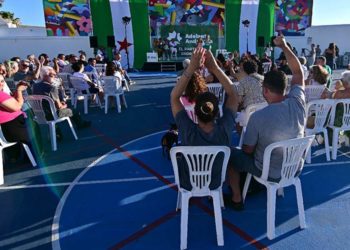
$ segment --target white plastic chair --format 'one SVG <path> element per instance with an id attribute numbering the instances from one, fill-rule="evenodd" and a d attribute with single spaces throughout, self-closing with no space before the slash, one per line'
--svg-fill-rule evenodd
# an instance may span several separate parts
<path id="1" fill-rule="evenodd" d="M 337 149 L 340 131 L 350 131 L 350 99 L 335 99 L 333 103 L 333 105 L 331 115 L 330 122 L 328 126 L 330 128 L 333 130 L 332 149 L 332 159 L 335 160 L 337 159 Z M 340 104 L 339 106 L 343 105 L 343 110 L 342 123 L 341 127 L 338 127 L 334 125 L 335 116 L 336 112 L 336 108 L 338 104 Z"/>
<path id="2" fill-rule="evenodd" d="M 330 161 L 330 152 L 329 145 L 327 128 L 328 124 L 328 120 L 327 119 L 331 111 L 334 101 L 330 99 L 322 99 L 318 100 L 314 100 L 307 103 L 306 112 L 307 116 L 309 117 L 314 114 L 314 127 L 312 128 L 305 128 L 305 136 L 314 135 L 321 133 L 323 133 L 324 139 L 325 144 L 326 156 L 327 161 Z M 310 149 L 308 153 L 306 161 L 307 163 L 311 163 L 311 146 Z"/>
<path id="3" fill-rule="evenodd" d="M 225 92 L 224 88 L 223 88 L 221 83 L 209 83 L 211 84 L 207 84 L 208 90 L 210 92 L 214 94 L 218 98 L 219 102 L 219 106 L 220 118 L 223 114 L 223 107 L 225 99 Z"/>
<path id="4" fill-rule="evenodd" d="M 304 160 L 314 138 L 314 136 L 308 136 L 308 137 L 292 139 L 273 143 L 266 147 L 263 158 L 263 168 L 261 177 L 254 176 L 255 180 L 264 185 L 267 189 L 267 236 L 270 240 L 275 238 L 275 221 L 276 199 L 276 194 L 277 190 L 281 190 L 283 194 L 283 188 L 291 185 L 295 185 L 296 191 L 300 228 L 305 228 L 306 226 L 302 193 L 301 184 L 298 174 L 302 171 L 304 164 Z M 272 152 L 277 149 L 283 151 L 283 157 L 281 169 L 281 178 L 279 182 L 274 182 L 268 181 L 268 177 L 270 166 L 270 160 Z M 244 202 L 252 175 L 248 173 L 246 179 L 242 195 Z"/>
<path id="5" fill-rule="evenodd" d="M 123 103 L 127 109 L 127 105 L 125 95 L 122 86 L 121 79 L 117 77 L 113 76 L 104 76 L 106 77 L 102 77 L 103 82 L 103 86 L 105 103 L 105 114 L 107 114 L 108 110 L 108 97 L 111 96 L 115 97 L 117 106 L 118 113 L 122 112 L 121 111 L 121 105 L 120 98 L 123 98 Z"/>
<path id="6" fill-rule="evenodd" d="M 243 127 L 242 130 L 238 147 L 241 148 L 243 144 L 243 140 L 247 125 L 250 117 L 254 112 L 259 110 L 262 109 L 268 105 L 266 102 L 264 103 L 260 103 L 248 105 L 245 110 L 240 113 L 242 114 L 238 115 L 242 118 L 239 121 L 240 125 Z"/>
<path id="7" fill-rule="evenodd" d="M 73 102 L 73 103 L 75 110 L 77 106 L 77 102 L 79 97 L 83 97 L 84 103 L 84 114 L 87 114 L 88 112 L 88 103 L 89 97 L 93 96 L 95 94 L 90 93 L 89 90 L 90 86 L 89 85 L 83 78 L 71 76 L 70 79 L 70 81 L 74 89 Z M 101 103 L 100 101 L 98 95 L 96 95 L 96 100 L 101 107 Z M 82 92 L 85 91 L 85 93 Z"/>
<path id="8" fill-rule="evenodd" d="M 106 65 L 107 64 L 96 64 L 95 67 L 99 75 L 103 76 L 105 75 Z"/>
<path id="9" fill-rule="evenodd" d="M 74 103 L 74 89 L 71 83 L 70 84 L 70 80 L 71 74 L 70 73 L 66 73 L 62 72 L 63 73 L 58 73 L 58 77 L 61 78 L 62 82 L 64 88 L 66 93 L 69 93 L 69 96 L 71 100 L 71 104 L 73 107 Z"/>
<path id="10" fill-rule="evenodd" d="M 41 95 L 30 95 L 26 100 L 26 101 L 30 106 L 32 110 L 34 113 L 34 118 L 37 122 L 39 124 L 45 124 L 49 126 L 51 142 L 51 146 L 53 151 L 56 151 L 57 149 L 56 133 L 56 129 L 55 125 L 60 122 L 67 121 L 74 137 L 76 141 L 78 138 L 76 134 L 75 130 L 70 119 L 70 117 L 63 117 L 59 118 L 57 115 L 56 108 L 54 104 L 54 102 L 50 97 Z M 53 120 L 48 121 L 46 118 L 46 114 L 44 110 L 43 103 L 43 101 L 46 101 L 49 105 Z"/>
<path id="11" fill-rule="evenodd" d="M 321 96 L 326 87 L 323 85 L 307 85 L 306 87 L 305 85 L 305 90 L 306 102 L 309 102 L 315 100 L 321 99 Z"/>
<path id="12" fill-rule="evenodd" d="M 211 196 L 213 201 L 217 239 L 217 243 L 220 247 L 224 245 L 223 229 L 222 220 L 221 207 L 224 207 L 222 192 L 222 185 L 225 179 L 226 171 L 230 153 L 230 148 L 223 146 L 180 146 L 174 147 L 170 150 L 170 155 L 175 177 L 175 181 L 178 187 L 177 209 L 181 208 L 181 237 L 180 249 L 187 249 L 188 214 L 189 200 L 192 197 L 198 197 Z M 189 171 L 189 176 L 192 187 L 191 191 L 181 188 L 180 184 L 178 167 L 177 156 L 178 154 L 182 154 L 187 164 Z M 220 185 L 216 190 L 210 190 L 209 186 L 211 182 L 211 174 L 214 161 L 219 153 L 223 153 L 224 155 L 222 166 Z"/>
<path id="13" fill-rule="evenodd" d="M 269 62 L 264 62 L 266 63 L 262 63 L 263 71 L 264 75 L 265 74 L 270 71 L 271 67 L 271 63 Z"/>
<path id="14" fill-rule="evenodd" d="M 0 128 L 0 185 L 4 184 L 4 180 L 3 163 L 3 157 L 2 150 L 5 148 L 10 147 L 16 144 L 18 142 L 8 142 L 5 138 L 2 132 L 1 125 Z M 37 166 L 37 164 L 31 152 L 29 146 L 24 143 L 22 143 L 22 144 L 33 167 Z"/>

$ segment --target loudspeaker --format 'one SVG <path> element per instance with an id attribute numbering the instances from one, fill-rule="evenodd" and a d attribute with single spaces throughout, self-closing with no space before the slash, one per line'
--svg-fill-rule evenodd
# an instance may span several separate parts
<path id="1" fill-rule="evenodd" d="M 259 36 L 258 39 L 258 47 L 265 47 L 265 40 L 264 36 Z"/>
<path id="2" fill-rule="evenodd" d="M 112 48 L 116 47 L 115 42 L 115 37 L 113 36 L 107 36 L 107 46 Z"/>
<path id="3" fill-rule="evenodd" d="M 90 48 L 98 48 L 98 41 L 97 36 L 90 36 L 89 38 L 90 44 Z"/>

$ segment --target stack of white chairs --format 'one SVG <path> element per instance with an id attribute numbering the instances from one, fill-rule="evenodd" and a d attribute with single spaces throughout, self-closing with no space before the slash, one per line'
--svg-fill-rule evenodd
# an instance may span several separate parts
<path id="1" fill-rule="evenodd" d="M 225 99 L 225 92 L 224 88 L 223 88 L 221 83 L 209 83 L 211 84 L 207 84 L 208 90 L 210 92 L 214 94 L 218 98 L 219 102 L 219 106 L 220 118 L 223 114 L 223 107 Z"/>
<path id="2" fill-rule="evenodd" d="M 216 230 L 217 239 L 217 243 L 220 247 L 224 245 L 223 229 L 222 220 L 221 207 L 224 207 L 222 192 L 222 185 L 225 179 L 227 166 L 230 154 L 230 148 L 223 146 L 180 146 L 171 148 L 170 155 L 175 177 L 175 182 L 178 187 L 177 210 L 181 208 L 181 227 L 180 231 L 181 236 L 180 249 L 187 249 L 188 213 L 189 203 L 190 197 L 198 197 L 211 196 L 213 201 Z M 187 190 L 181 187 L 179 176 L 179 170 L 177 158 L 181 154 L 184 160 L 187 164 L 189 172 L 189 178 L 192 186 L 192 190 Z M 212 170 L 214 161 L 219 154 L 223 154 L 223 160 L 220 178 L 221 176 L 220 184 L 217 188 L 213 190 L 209 188 L 212 178 Z"/>
<path id="3" fill-rule="evenodd" d="M 339 135 L 341 131 L 345 132 L 346 131 L 350 131 L 350 99 L 334 99 L 333 105 L 331 113 L 330 120 L 328 127 L 332 129 L 333 130 L 332 147 L 332 159 L 335 160 L 337 159 L 337 150 L 339 138 Z M 343 124 L 339 127 L 334 124 L 337 106 L 339 107 L 337 108 L 343 107 L 342 123 Z"/>
<path id="4" fill-rule="evenodd" d="M 305 128 L 305 136 L 315 135 L 318 134 L 322 133 L 324 137 L 326 156 L 327 161 L 330 161 L 330 153 L 327 128 L 329 116 L 333 106 L 334 102 L 334 100 L 330 99 L 322 99 L 318 100 L 314 100 L 307 103 L 306 111 L 307 117 L 314 117 L 314 127 L 312 128 Z M 308 153 L 306 162 L 311 164 L 311 146 L 310 149 Z"/>
<path id="5" fill-rule="evenodd" d="M 303 230 L 306 226 L 302 192 L 300 179 L 298 177 L 304 166 L 304 160 L 314 138 L 314 136 L 309 136 L 307 137 L 287 140 L 274 143 L 271 144 L 265 149 L 263 159 L 263 168 L 261 177 L 254 176 L 255 180 L 264 185 L 267 189 L 267 236 L 270 240 L 275 238 L 275 222 L 276 200 L 276 192 L 283 195 L 283 188 L 289 186 L 294 185 L 296 189 L 297 202 L 298 208 L 300 226 Z M 281 170 L 281 179 L 277 182 L 269 181 L 268 177 L 270 168 L 270 160 L 272 152 L 278 149 L 280 149 L 283 155 Z M 248 189 L 252 175 L 248 173 L 246 179 L 243 191 L 243 200 L 244 202 Z"/>
<path id="6" fill-rule="evenodd" d="M 69 117 L 63 117 L 59 118 L 57 115 L 57 111 L 54 102 L 50 97 L 41 95 L 30 95 L 26 100 L 27 104 L 28 103 L 32 110 L 34 114 L 34 120 L 39 124 L 44 124 L 49 126 L 51 142 L 51 146 L 53 151 L 57 151 L 56 130 L 56 124 L 65 121 L 67 121 L 74 137 L 76 141 L 78 138 L 75 131 L 71 121 Z M 45 111 L 43 105 L 44 100 L 45 101 L 49 104 L 49 105 L 51 113 L 53 120 L 47 120 Z"/>
<path id="7" fill-rule="evenodd" d="M 4 184 L 4 180 L 3 163 L 3 152 L 2 152 L 4 148 L 10 147 L 16 144 L 18 142 L 8 142 L 5 138 L 2 132 L 1 125 L 0 128 L 0 185 Z M 37 164 L 31 152 L 29 146 L 24 143 L 22 143 L 22 144 L 33 167 L 37 166 Z"/>
<path id="8" fill-rule="evenodd" d="M 247 125 L 250 117 L 254 112 L 259 110 L 262 109 L 268 105 L 265 101 L 264 103 L 260 103 L 248 105 L 245 110 L 240 113 L 244 112 L 242 113 L 244 114 L 239 114 L 240 120 L 238 121 L 235 122 L 239 122 L 242 127 L 242 130 L 238 147 L 241 148 L 243 144 L 243 140 Z"/>
<path id="9" fill-rule="evenodd" d="M 324 91 L 326 87 L 323 85 L 309 85 L 305 86 L 305 93 L 306 101 L 307 103 L 314 100 L 318 100 L 321 99 L 321 96 Z"/>
<path id="10" fill-rule="evenodd" d="M 125 107 L 127 108 L 127 104 L 124 92 L 122 86 L 121 80 L 119 77 L 111 76 L 104 76 L 103 78 L 102 76 L 104 94 L 105 102 L 105 114 L 107 114 L 108 110 L 108 97 L 111 96 L 115 97 L 117 105 L 117 109 L 120 114 L 121 110 L 121 97 L 122 99 Z"/>

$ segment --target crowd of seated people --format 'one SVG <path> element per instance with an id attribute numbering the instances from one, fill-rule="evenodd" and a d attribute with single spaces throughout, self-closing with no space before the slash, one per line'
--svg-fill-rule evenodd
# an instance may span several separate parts
<path id="1" fill-rule="evenodd" d="M 223 65 L 227 64 L 221 59 L 214 58 L 211 52 L 200 47 L 195 49 L 187 67 L 182 73 L 171 93 L 171 106 L 173 115 L 178 126 L 182 144 L 187 146 L 220 145 L 232 146 L 231 141 L 231 134 L 234 127 L 234 119 L 239 108 L 244 109 L 250 104 L 267 102 L 267 106 L 253 113 L 249 120 L 241 149 L 232 148 L 228 170 L 228 179 L 232 192 L 229 196 L 225 197 L 225 204 L 236 210 L 243 210 L 241 187 L 241 172 L 247 172 L 257 176 L 262 175 L 263 158 L 265 147 L 275 142 L 304 136 L 304 131 L 307 116 L 306 111 L 305 82 L 304 75 L 308 75 L 307 84 L 325 86 L 322 98 L 350 98 L 350 71 L 343 72 L 341 81 L 337 83 L 334 91 L 330 91 L 325 87 L 331 74 L 327 69 L 324 56 L 316 58 L 316 64 L 308 68 L 305 63 L 303 58 L 298 58 L 287 43 L 283 36 L 278 36 L 274 41 L 283 53 L 279 60 L 279 67 L 274 66 L 272 60 L 265 54 L 260 61 L 258 57 L 243 53 L 239 61 L 228 65 L 231 69 L 227 70 Z M 218 117 L 218 99 L 211 93 L 206 90 L 205 85 L 213 81 L 221 83 L 227 95 L 222 117 Z M 279 182 L 282 153 L 275 150 L 271 157 L 271 167 L 268 177 L 269 181 Z M 185 189 L 191 189 L 186 170 L 186 163 L 181 163 L 178 170 L 183 172 L 180 177 Z M 185 97 L 193 106 L 199 122 L 193 122 L 185 109 Z M 258 68 L 260 63 L 271 63 L 270 71 L 262 75 Z M 219 170 L 214 167 L 212 178 L 218 178 Z M 195 87 L 197 91 L 187 92 Z M 230 61 L 234 60 L 231 52 Z M 201 79 L 195 82 L 194 79 Z"/>
<path id="2" fill-rule="evenodd" d="M 87 59 L 84 51 L 79 51 L 79 56 L 72 54 L 67 55 L 60 53 L 54 58 L 50 59 L 49 54 L 43 53 L 38 56 L 31 54 L 24 58 L 14 57 L 0 64 L 0 123 L 5 139 L 11 142 L 22 142 L 28 144 L 33 151 L 33 147 L 32 142 L 37 141 L 40 146 L 40 150 L 34 150 L 34 154 L 42 152 L 39 126 L 33 120 L 33 115 L 30 111 L 26 110 L 27 115 L 21 111 L 25 97 L 25 95 L 42 95 L 50 97 L 54 102 L 57 112 L 58 117 L 71 117 L 74 125 L 77 129 L 90 127 L 91 122 L 82 118 L 78 111 L 70 107 L 67 103 L 67 86 L 63 86 L 63 80 L 60 78 L 59 73 L 67 73 L 68 75 L 83 78 L 90 93 L 98 95 L 101 101 L 104 100 L 101 78 L 105 72 L 98 71 L 96 67 L 96 63 L 102 63 L 103 69 L 106 62 L 99 53 L 94 57 Z M 125 78 L 129 84 L 134 83 L 130 78 L 125 70 L 121 66 L 120 57 L 116 56 L 114 61 L 108 62 L 116 69 L 112 75 L 116 77 Z M 48 120 L 53 119 L 49 106 L 44 104 L 45 113 Z M 30 127 L 35 126 L 36 132 L 32 135 L 27 132 L 28 123 L 31 123 Z M 15 159 L 19 153 L 19 146 L 10 157 Z M 62 139 L 62 134 L 58 128 L 56 128 L 57 139 Z M 31 139 L 32 136 L 36 136 L 36 140 Z"/>

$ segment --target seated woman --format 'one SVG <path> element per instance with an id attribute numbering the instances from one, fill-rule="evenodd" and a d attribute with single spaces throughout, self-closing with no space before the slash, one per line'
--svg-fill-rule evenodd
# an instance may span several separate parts
<path id="1" fill-rule="evenodd" d="M 10 142 L 21 142 L 27 144 L 30 148 L 33 154 L 35 153 L 32 142 L 37 141 L 34 139 L 34 135 L 29 135 L 26 123 L 25 113 L 21 111 L 24 101 L 22 91 L 26 90 L 28 86 L 26 82 L 22 82 L 22 81 L 18 83 L 14 92 L 13 97 L 3 91 L 5 83 L 4 76 L 0 73 L 0 123 L 2 131 L 6 140 Z M 19 155 L 19 148 L 18 146 L 11 157 L 17 158 Z M 41 143 L 39 139 L 38 144 L 40 150 Z"/>
<path id="2" fill-rule="evenodd" d="M 342 76 L 340 80 L 341 84 L 342 87 L 337 88 L 333 91 L 331 91 L 327 89 L 323 93 L 321 97 L 321 98 L 326 99 L 346 99 L 350 98 L 350 70 L 346 70 L 340 75 Z M 336 108 L 335 116 L 334 125 L 339 127 L 342 126 L 342 120 L 344 109 L 343 111 L 343 106 L 338 105 Z M 350 137 L 350 131 L 346 131 L 345 134 L 349 139 Z M 329 137 L 333 136 L 332 135 L 332 133 L 328 133 Z M 332 142 L 332 138 L 330 138 L 329 142 L 331 143 Z"/>
<path id="3" fill-rule="evenodd" d="M 178 81 L 171 93 L 171 109 L 177 125 L 181 139 L 182 145 L 192 146 L 219 145 L 231 146 L 231 134 L 234 122 L 234 115 L 237 109 L 238 104 L 237 99 L 237 95 L 231 86 L 231 81 L 220 68 L 217 64 L 211 52 L 201 48 L 196 48 L 192 55 L 190 64 Z M 198 118 L 198 124 L 196 124 L 189 118 L 180 101 L 182 95 L 194 74 L 202 65 L 205 56 L 205 65 L 218 79 L 227 93 L 226 105 L 223 111 L 223 116 L 215 121 L 219 110 L 218 104 L 218 100 L 214 94 L 209 92 L 205 92 L 198 95 L 195 100 L 195 113 Z M 218 174 L 221 170 L 214 167 L 213 172 L 212 185 L 214 180 L 217 180 Z M 184 176 L 185 189 L 191 189 L 186 184 L 190 185 Z M 184 166 L 182 174 L 186 172 L 186 168 Z"/>
<path id="4" fill-rule="evenodd" d="M 125 84 L 125 82 L 126 81 L 122 81 L 123 76 L 122 78 L 122 71 L 118 68 L 117 67 L 114 62 L 108 62 L 106 66 L 106 73 L 105 71 L 106 76 L 114 76 L 119 78 L 121 82 L 123 82 L 123 87 Z"/>

